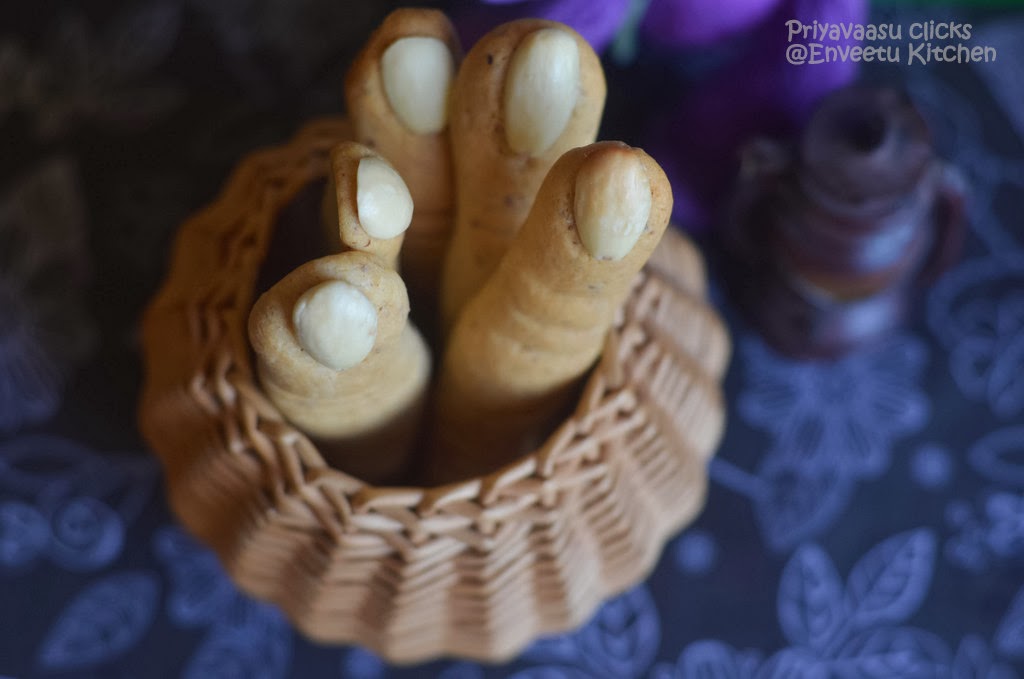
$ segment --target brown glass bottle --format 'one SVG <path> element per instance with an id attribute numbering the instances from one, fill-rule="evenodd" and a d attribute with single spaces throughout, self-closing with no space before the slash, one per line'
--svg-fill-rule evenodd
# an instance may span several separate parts
<path id="1" fill-rule="evenodd" d="M 834 357 L 893 332 L 905 319 L 908 306 L 921 287 L 942 271 L 958 253 L 963 229 L 963 183 L 958 172 L 935 155 L 926 123 L 905 94 L 894 90 L 859 86 L 842 89 L 824 99 L 796 141 L 754 140 L 743 149 L 740 176 L 723 236 L 728 256 L 727 278 L 737 301 L 770 343 L 786 354 L 798 357 Z"/>

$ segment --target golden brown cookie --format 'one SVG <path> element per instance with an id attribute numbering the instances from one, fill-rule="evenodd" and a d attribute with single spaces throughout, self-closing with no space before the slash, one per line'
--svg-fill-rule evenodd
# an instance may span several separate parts
<path id="1" fill-rule="evenodd" d="M 352 249 L 376 255 L 391 268 L 397 268 L 405 233 L 410 224 L 414 206 L 409 190 L 400 175 L 387 161 L 367 147 L 354 142 L 344 142 L 331 149 L 330 168 L 322 206 L 322 218 L 330 243 L 339 249 Z"/>
<path id="2" fill-rule="evenodd" d="M 356 140 L 380 153 L 401 175 L 408 187 L 416 208 L 401 256 L 403 274 L 415 307 L 424 309 L 419 318 L 436 315 L 436 299 L 442 263 L 452 227 L 453 188 L 448 133 L 450 91 L 461 54 L 457 36 L 448 18 L 440 11 L 424 9 L 399 9 L 392 13 L 371 36 L 349 70 L 345 84 L 345 96 L 349 115 L 354 125 Z"/>
<path id="3" fill-rule="evenodd" d="M 530 215 L 490 279 L 464 309 L 451 334 L 444 357 L 437 395 L 437 424 L 432 471 L 439 480 L 461 478 L 490 471 L 530 447 L 571 404 L 574 389 L 599 356 L 607 333 L 631 288 L 632 282 L 657 245 L 666 227 L 672 207 L 671 189 L 661 168 L 645 153 L 617 142 L 602 142 L 568 152 L 555 164 L 541 188 Z"/>
<path id="4" fill-rule="evenodd" d="M 477 42 L 463 60 L 453 89 L 450 127 L 456 187 L 456 223 L 444 266 L 441 294 L 442 325 L 449 330 L 463 305 L 489 278 L 528 214 L 539 186 L 553 163 L 567 150 L 594 142 L 600 121 L 607 89 L 598 56 L 581 36 L 564 24 L 528 18 L 500 26 Z"/>
<path id="5" fill-rule="evenodd" d="M 372 254 L 351 251 L 311 261 L 291 272 L 258 299 L 249 316 L 249 338 L 257 358 L 257 370 L 264 391 L 288 420 L 316 440 L 332 464 L 354 475 L 386 478 L 403 466 L 414 437 L 430 369 L 429 351 L 418 332 L 408 321 L 408 299 L 401 278 Z"/>

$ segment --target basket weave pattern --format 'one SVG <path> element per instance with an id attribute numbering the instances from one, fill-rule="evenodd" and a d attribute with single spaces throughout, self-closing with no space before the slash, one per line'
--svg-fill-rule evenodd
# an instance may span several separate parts
<path id="1" fill-rule="evenodd" d="M 507 659 L 539 635 L 563 631 L 582 623 L 602 600 L 635 584 L 653 567 L 665 539 L 695 515 L 704 502 L 707 462 L 721 436 L 725 416 L 719 384 L 731 348 L 723 324 L 703 300 L 703 270 L 665 276 L 652 267 L 641 274 L 574 412 L 538 451 L 486 477 L 438 488 L 376 488 L 327 466 L 313 444 L 284 420 L 258 388 L 244 329 L 254 289 L 279 212 L 306 186 L 326 175 L 330 147 L 350 136 L 345 120 L 331 119 L 312 123 L 285 146 L 252 154 L 241 163 L 217 201 L 190 219 L 180 230 L 168 279 L 147 312 L 143 328 L 147 375 L 139 414 L 143 432 L 164 464 L 172 507 L 183 523 L 216 551 L 233 579 L 248 593 L 277 603 L 306 635 L 325 642 L 358 642 L 394 662 L 412 662 L 449 654 L 484 660 Z"/>

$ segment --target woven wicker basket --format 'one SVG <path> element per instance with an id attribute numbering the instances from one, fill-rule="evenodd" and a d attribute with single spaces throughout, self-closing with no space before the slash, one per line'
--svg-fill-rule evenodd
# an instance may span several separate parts
<path id="1" fill-rule="evenodd" d="M 584 622 L 602 600 L 635 584 L 653 568 L 665 539 L 692 518 L 704 504 L 707 461 L 719 441 L 725 419 L 719 383 L 731 350 L 723 324 L 704 301 L 704 266 L 695 249 L 682 236 L 670 235 L 637 283 L 574 412 L 538 451 L 486 477 L 438 488 L 374 487 L 328 466 L 310 440 L 286 423 L 257 386 L 244 326 L 278 215 L 303 188 L 325 176 L 330 147 L 350 134 L 345 120 L 324 120 L 309 125 L 289 145 L 249 155 L 235 172 L 218 200 L 191 218 L 180 231 L 168 279 L 146 313 L 144 324 L 146 378 L 140 409 L 141 429 L 165 466 L 170 502 L 182 522 L 216 551 L 232 578 L 248 593 L 277 603 L 307 636 L 323 642 L 359 642 L 392 662 L 414 662 L 448 654 L 495 662 L 510 657 L 539 635 L 565 631 Z"/>

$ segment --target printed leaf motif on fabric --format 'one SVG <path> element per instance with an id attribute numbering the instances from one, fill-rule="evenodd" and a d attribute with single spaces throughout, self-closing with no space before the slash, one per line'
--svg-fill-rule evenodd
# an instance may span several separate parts
<path id="1" fill-rule="evenodd" d="M 878 545 L 860 559 L 849 575 L 846 593 L 847 607 L 852 620 L 857 627 L 864 628 L 884 622 L 898 622 L 906 619 L 919 607 L 930 585 L 932 569 L 935 557 L 936 543 L 934 535 L 924 530 L 895 536 Z"/>
<path id="2" fill-rule="evenodd" d="M 645 586 L 641 586 L 603 604 L 590 621 L 574 633 L 540 640 L 528 649 L 524 658 L 533 662 L 543 663 L 553 671 L 573 671 L 594 677 L 606 676 L 609 672 L 614 676 L 626 678 L 639 676 L 652 662 L 659 646 L 661 635 L 659 615 L 651 596 Z"/>
<path id="3" fill-rule="evenodd" d="M 946 542 L 945 553 L 950 562 L 959 567 L 977 573 L 990 569 L 994 564 L 1002 562 L 1012 563 L 1024 560 L 1024 427 L 1010 426 L 990 432 L 974 443 L 967 451 L 967 460 L 974 471 L 994 485 L 982 490 L 974 503 L 959 499 L 949 502 L 946 511 L 946 522 L 954 533 Z"/>
<path id="4" fill-rule="evenodd" d="M 980 475 L 997 484 L 1010 484 L 1024 488 L 1024 425 L 997 430 L 985 436 L 972 446 L 968 453 L 968 459 L 971 465 Z"/>
<path id="5" fill-rule="evenodd" d="M 996 633 L 995 643 L 996 648 L 1007 657 L 1020 660 L 1024 658 L 1024 587 L 1017 594 L 1010 605 L 1009 609 L 1002 620 Z"/>
<path id="6" fill-rule="evenodd" d="M 778 552 L 784 551 L 804 540 L 810 539 L 826 530 L 847 506 L 856 482 L 837 468 L 804 464 L 776 453 L 769 453 L 760 467 L 760 478 L 765 483 L 763 491 L 755 496 L 754 503 L 757 508 L 756 517 L 767 545 Z M 712 479 L 716 468 L 713 463 Z"/>
<path id="7" fill-rule="evenodd" d="M 385 675 L 387 666 L 383 660 L 375 654 L 358 646 L 354 646 L 348 649 L 342 656 L 340 676 L 347 679 L 379 679 Z"/>
<path id="8" fill-rule="evenodd" d="M 135 521 L 151 497 L 156 481 L 156 463 L 151 457 L 112 459 L 71 441 L 53 436 L 25 436 L 0 445 L 0 571 L 22 571 L 44 555 L 68 571 L 89 572 L 110 564 L 123 551 L 126 527 Z"/>
<path id="9" fill-rule="evenodd" d="M 990 91 L 1012 122 L 1020 139 L 1024 141 L 1024 86 L 1014 66 L 1024 62 L 1024 50 L 1020 37 L 1024 32 L 1024 19 L 1018 18 L 994 22 L 990 22 L 976 32 L 975 37 L 979 44 L 992 46 L 999 56 L 994 61 L 974 63 L 972 65 L 987 83 Z"/>
<path id="10" fill-rule="evenodd" d="M 953 679 L 1017 679 L 1017 673 L 1007 665 L 995 660 L 991 650 L 984 640 L 977 636 L 969 635 L 963 639 L 957 650 L 951 669 L 950 674 Z"/>
<path id="11" fill-rule="evenodd" d="M 835 675 L 844 679 L 912 679 L 941 676 L 950 662 L 949 652 L 943 641 L 933 634 L 920 629 L 883 627 L 854 633 L 839 651 L 838 657 L 829 664 Z"/>
<path id="12" fill-rule="evenodd" d="M 991 149 L 986 140 L 985 126 L 975 103 L 967 99 L 961 91 L 938 77 L 930 70 L 909 67 L 906 72 L 905 87 L 931 127 L 940 156 L 953 162 L 965 177 L 969 192 L 966 208 L 968 230 L 997 258 L 1019 254 L 1024 246 L 1021 232 L 1005 217 L 1019 212 L 1022 205 L 1020 190 L 1024 185 L 1024 157 L 1006 154 L 1007 144 Z M 997 57 L 1000 70 L 1007 64 Z M 992 91 L 993 97 L 998 99 L 1002 94 Z"/>
<path id="13" fill-rule="evenodd" d="M 746 380 L 737 400 L 737 413 L 745 423 L 768 432 L 774 440 L 752 475 L 728 459 L 728 449 L 710 463 L 711 479 L 748 497 L 755 504 L 755 514 L 768 547 L 782 552 L 825 531 L 845 509 L 858 482 L 879 477 L 891 466 L 892 451 L 897 441 L 922 429 L 930 416 L 931 404 L 919 385 L 929 356 L 925 344 L 913 336 L 902 335 L 875 347 L 868 347 L 836 361 L 796 361 L 779 356 L 758 339 L 747 338 L 739 342 Z"/>
<path id="14" fill-rule="evenodd" d="M 187 679 L 200 679 L 229 676 L 248 677 L 255 679 L 275 679 L 285 676 L 291 659 L 291 630 L 282 616 L 260 604 L 245 606 L 246 616 L 232 624 L 215 624 L 190 659 L 183 674 Z"/>
<path id="15" fill-rule="evenodd" d="M 944 642 L 935 635 L 919 628 L 899 627 L 917 612 L 929 587 L 935 562 L 935 535 L 926 528 L 893 535 L 868 551 L 853 565 L 844 587 L 829 556 L 818 544 L 803 544 L 790 558 L 782 572 L 777 597 L 779 623 L 791 646 L 779 650 L 766 659 L 759 650 L 739 651 L 719 640 L 700 640 L 687 645 L 674 666 L 659 664 L 651 671 L 650 679 L 688 679 L 695 677 L 720 679 L 761 679 L 847 677 L 854 678 L 945 677 L 953 658 Z"/>
<path id="16" fill-rule="evenodd" d="M 136 644 L 149 628 L 155 617 L 158 603 L 159 580 L 156 574 L 146 571 L 129 571 L 112 574 L 95 583 L 79 594 L 70 602 L 44 639 L 38 654 L 39 665 L 46 670 L 68 670 L 92 667 L 111 660 Z"/>
<path id="17" fill-rule="evenodd" d="M 186 665 L 184 676 L 191 679 L 219 676 L 242 676 L 263 679 L 281 679 L 287 675 L 292 653 L 293 631 L 281 613 L 270 605 L 247 598 L 235 588 L 212 553 L 198 544 L 177 527 L 168 527 L 155 533 L 153 545 L 157 557 L 170 572 L 171 588 L 167 609 L 172 621 L 181 626 L 206 628 L 206 635 Z"/>
<path id="18" fill-rule="evenodd" d="M 839 624 L 843 612 L 841 584 L 833 565 L 827 554 L 817 546 L 807 545 L 798 550 L 789 561 L 782 574 L 778 595 L 778 613 L 781 626 L 791 644 L 823 649 Z"/>

